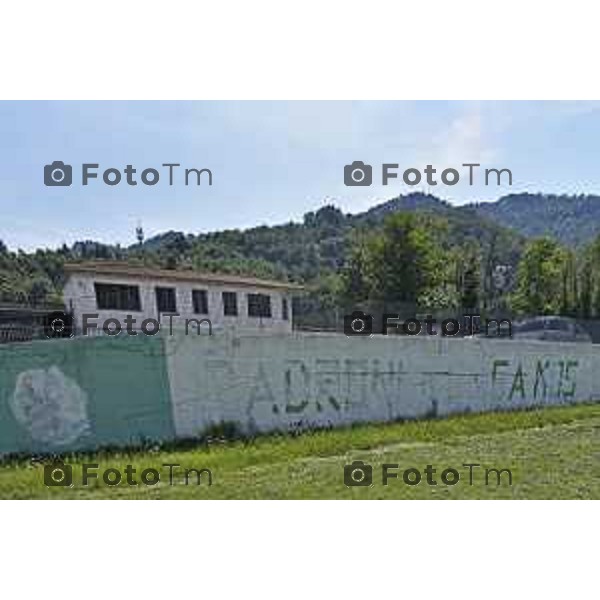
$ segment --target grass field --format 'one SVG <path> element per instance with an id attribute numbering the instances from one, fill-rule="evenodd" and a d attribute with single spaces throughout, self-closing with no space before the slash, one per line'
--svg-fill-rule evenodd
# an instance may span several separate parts
<path id="1" fill-rule="evenodd" d="M 297 436 L 268 436 L 245 442 L 240 441 L 205 444 L 186 449 L 101 453 L 64 457 L 65 463 L 72 464 L 74 485 L 70 487 L 47 487 L 44 483 L 44 465 L 23 460 L 0 464 L 0 498 L 145 499 L 215 499 L 226 498 L 287 499 L 484 498 L 600 498 L 600 405 L 583 405 L 530 411 L 454 417 L 449 419 L 366 426 L 309 433 Z M 372 486 L 348 487 L 344 484 L 344 466 L 357 459 L 373 466 Z M 86 487 L 81 485 L 81 463 L 97 463 L 99 476 Z M 151 487 L 141 484 L 141 470 L 155 468 L 161 473 L 161 482 Z M 119 486 L 107 486 L 102 480 L 103 470 L 114 467 L 122 473 L 122 480 Z M 398 463 L 397 479 L 390 479 L 387 486 L 382 485 L 382 467 L 384 463 Z M 413 466 L 423 474 L 419 485 L 406 485 L 401 474 Z M 440 473 L 450 467 L 459 471 L 460 479 L 455 485 L 444 485 Z M 197 486 L 197 474 L 191 471 L 187 486 L 182 475 L 185 469 L 211 469 L 212 485 L 208 485 L 208 475 L 203 473 Z M 485 468 L 511 470 L 512 486 L 505 472 L 499 479 L 492 471 L 485 485 Z M 129 477 L 138 482 L 137 486 L 126 485 L 126 467 L 129 463 L 137 471 Z M 438 485 L 430 485 L 425 478 L 427 464 L 437 470 L 429 478 Z M 469 469 L 461 466 L 467 463 L 482 465 L 473 469 L 473 486 L 469 481 Z M 173 485 L 169 485 L 169 469 L 162 464 L 178 464 L 182 467 L 173 467 Z"/>

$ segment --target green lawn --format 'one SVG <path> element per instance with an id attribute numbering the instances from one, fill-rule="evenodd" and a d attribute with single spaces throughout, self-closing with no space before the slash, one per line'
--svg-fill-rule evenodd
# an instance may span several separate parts
<path id="1" fill-rule="evenodd" d="M 248 442 L 213 443 L 189 449 L 91 454 L 65 458 L 65 462 L 73 464 L 74 483 L 72 487 L 45 487 L 43 465 L 21 460 L 0 464 L 0 498 L 98 498 L 206 499 L 229 498 L 341 498 L 600 498 L 600 405 L 583 405 L 532 411 L 454 417 L 450 419 L 367 426 L 303 434 L 295 437 L 267 436 Z M 373 486 L 348 488 L 344 485 L 343 466 L 358 459 L 373 466 Z M 81 485 L 81 463 L 98 463 L 100 476 L 106 468 L 117 468 L 124 478 L 119 486 L 110 487 L 95 479 L 87 488 Z M 186 486 L 181 475 L 184 468 L 211 469 L 212 486 L 205 473 L 198 487 L 194 473 Z M 140 481 L 141 470 L 155 468 L 161 472 L 161 483 L 146 487 Z M 403 482 L 401 472 L 413 466 L 423 474 L 421 483 L 412 487 Z M 390 479 L 388 486 L 381 485 L 383 463 L 398 463 L 398 479 Z M 449 467 L 459 470 L 461 480 L 454 486 L 442 484 L 441 472 Z M 512 486 L 505 472 L 498 486 L 496 476 L 491 474 L 486 486 L 484 480 L 484 468 L 511 469 Z M 125 468 L 129 463 L 138 471 L 131 475 L 140 485 L 127 486 Z M 168 484 L 168 469 L 162 464 L 180 464 L 174 475 L 174 485 Z M 432 465 L 437 486 L 427 484 L 425 468 Z M 469 485 L 469 470 L 463 463 L 478 463 L 482 468 L 474 468 L 473 485 Z"/>

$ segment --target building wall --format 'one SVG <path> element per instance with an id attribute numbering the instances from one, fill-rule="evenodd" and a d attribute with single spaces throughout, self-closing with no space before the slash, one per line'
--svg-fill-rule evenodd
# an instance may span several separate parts
<path id="1" fill-rule="evenodd" d="M 122 323 L 129 313 L 137 320 L 133 328 L 138 330 L 143 320 L 149 317 L 158 320 L 169 330 L 169 318 L 158 315 L 155 293 L 155 287 L 174 287 L 176 291 L 176 299 L 177 313 L 181 316 L 172 318 L 173 330 L 185 328 L 185 319 L 210 319 L 214 333 L 223 330 L 234 329 L 267 330 L 271 332 L 283 333 L 292 331 L 292 305 L 291 298 L 285 290 L 276 290 L 258 287 L 217 285 L 210 283 L 196 283 L 185 281 L 145 280 L 114 276 L 86 274 L 71 275 L 64 288 L 64 298 L 66 307 L 73 310 L 77 331 L 82 327 L 82 314 L 97 313 L 100 317 L 95 321 L 100 326 L 107 318 L 118 318 Z M 132 311 L 100 310 L 97 307 L 94 283 L 139 285 L 142 311 Z M 247 293 L 268 294 L 271 298 L 272 318 L 248 317 Z M 208 299 L 208 314 L 195 314 L 193 310 L 192 293 L 194 289 L 207 291 Z M 224 291 L 237 292 L 238 316 L 224 316 L 222 297 Z M 284 320 L 282 314 L 283 297 L 288 299 L 288 320 Z M 196 325 L 190 324 L 189 332 L 196 332 Z M 207 326 L 203 324 L 203 332 L 207 332 Z"/>

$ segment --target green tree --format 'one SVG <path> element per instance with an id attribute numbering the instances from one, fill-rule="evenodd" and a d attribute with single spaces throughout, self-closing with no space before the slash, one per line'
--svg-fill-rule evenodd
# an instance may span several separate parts
<path id="1" fill-rule="evenodd" d="M 349 262 L 344 274 L 345 290 L 348 296 L 358 299 L 381 302 L 384 307 L 399 303 L 416 304 L 430 304 L 433 297 L 437 303 L 447 295 L 445 287 L 448 277 L 448 267 L 444 259 L 439 239 L 444 227 L 443 222 L 438 219 L 426 218 L 409 213 L 396 213 L 386 218 L 380 231 L 366 235 L 358 241 L 357 245 L 351 248 Z"/>
<path id="2" fill-rule="evenodd" d="M 570 270 L 570 253 L 557 242 L 547 238 L 540 238 L 531 241 L 526 245 L 523 255 L 518 267 L 516 289 L 512 299 L 512 306 L 517 312 L 530 315 L 559 314 L 565 307 L 565 302 L 568 296 L 568 283 L 565 278 Z"/>
<path id="3" fill-rule="evenodd" d="M 473 242 L 469 242 L 463 248 L 459 248 L 453 253 L 456 266 L 455 270 L 456 274 L 456 285 L 460 306 L 464 309 L 474 309 L 479 308 L 482 296 L 482 255 L 481 250 L 478 245 Z"/>
<path id="4" fill-rule="evenodd" d="M 581 253 L 578 272 L 578 313 L 584 318 L 596 317 L 600 315 L 600 235 L 595 240 L 585 247 Z"/>

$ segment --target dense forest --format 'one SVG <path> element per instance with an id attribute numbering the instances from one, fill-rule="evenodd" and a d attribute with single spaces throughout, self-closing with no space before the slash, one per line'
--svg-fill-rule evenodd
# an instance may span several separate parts
<path id="1" fill-rule="evenodd" d="M 406 302 L 429 310 L 474 307 L 490 311 L 504 310 L 524 314 L 560 313 L 586 317 L 600 315 L 600 196 L 563 197 L 526 194 L 507 196 L 496 202 L 455 207 L 431 195 L 416 193 L 390 200 L 363 213 L 349 215 L 330 205 L 304 215 L 303 222 L 197 234 L 170 231 L 129 247 L 107 245 L 93 241 L 76 242 L 73 246 L 33 252 L 12 251 L 0 242 L 0 303 L 35 304 L 61 302 L 64 262 L 95 259 L 122 260 L 165 268 L 246 274 L 266 278 L 291 280 L 306 283 L 309 291 L 302 307 L 307 313 L 371 302 L 387 304 Z"/>
<path id="2" fill-rule="evenodd" d="M 581 247 L 593 241 L 600 233 L 600 197 L 594 195 L 562 196 L 524 193 L 508 195 L 495 202 L 482 203 L 472 207 L 481 216 L 489 218 L 501 225 L 511 228 L 527 237 L 540 237 L 547 236 L 569 247 Z"/>

